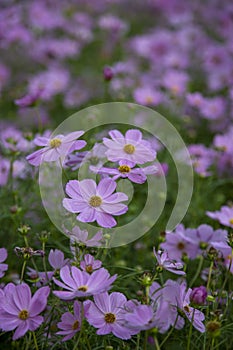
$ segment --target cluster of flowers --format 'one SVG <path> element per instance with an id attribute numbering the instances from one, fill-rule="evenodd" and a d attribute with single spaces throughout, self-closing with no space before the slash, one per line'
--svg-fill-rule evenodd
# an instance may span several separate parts
<path id="1" fill-rule="evenodd" d="M 96 221 L 101 227 L 109 228 L 117 225 L 116 220 L 112 217 L 124 214 L 128 209 L 127 205 L 120 203 L 128 200 L 127 195 L 121 192 L 115 192 L 117 185 L 116 180 L 120 178 L 126 178 L 135 183 L 141 184 L 145 182 L 147 178 L 146 175 L 157 173 L 157 167 L 154 165 L 143 167 L 136 166 L 155 160 L 156 152 L 149 141 L 144 140 L 140 131 L 135 129 L 131 129 L 126 132 L 125 137 L 119 130 L 112 130 L 108 133 L 111 139 L 103 138 L 103 144 L 96 144 L 91 156 L 96 150 L 101 151 L 100 158 L 107 157 L 107 161 L 114 162 L 113 166 L 103 167 L 100 162 L 99 166 L 90 166 L 91 171 L 101 175 L 103 177 L 97 186 L 95 181 L 91 179 L 86 179 L 81 181 L 75 180 L 70 180 L 66 186 L 66 193 L 70 198 L 63 199 L 63 205 L 70 213 L 79 213 L 77 220 L 84 222 L 92 222 Z M 41 136 L 36 137 L 34 141 L 36 145 L 43 147 L 27 157 L 28 162 L 36 167 L 43 162 L 52 162 L 60 159 L 62 163 L 67 154 L 69 158 L 65 164 L 71 166 L 76 169 L 80 164 L 80 160 L 86 161 L 87 156 L 85 152 L 82 154 L 78 153 L 72 154 L 71 153 L 84 147 L 87 142 L 80 140 L 76 140 L 85 132 L 81 131 L 76 131 L 65 136 L 59 135 L 52 138 Z"/>
<path id="2" fill-rule="evenodd" d="M 223 177 L 225 176 L 229 177 L 232 175 L 233 167 L 232 146 L 233 130 L 233 126 L 230 126 L 228 130 L 224 133 L 216 134 L 213 140 L 213 143 L 211 147 L 207 147 L 201 144 L 195 144 L 188 147 L 192 160 L 193 165 L 196 172 L 203 177 L 212 176 L 215 168 L 219 177 Z"/>
<path id="3" fill-rule="evenodd" d="M 25 335 L 27 331 L 34 331 L 44 322 L 46 326 L 46 320 L 41 314 L 47 307 L 47 300 L 50 293 L 62 300 L 73 302 L 72 312 L 64 312 L 61 317 L 61 321 L 57 323 L 58 335 L 63 335 L 63 341 L 69 340 L 81 329 L 84 319 L 97 330 L 97 335 L 102 335 L 112 333 L 120 339 L 127 339 L 143 330 L 157 328 L 160 333 L 164 333 L 171 327 L 183 329 L 186 317 L 200 333 L 206 331 L 203 323 L 204 315 L 201 311 L 191 306 L 191 300 L 199 304 L 204 302 L 205 298 L 200 297 L 200 292 L 188 289 L 184 279 L 176 281 L 170 279 L 162 286 L 155 281 L 157 274 L 149 282 L 148 298 L 147 303 L 143 304 L 137 300 L 127 300 L 124 294 L 117 292 L 108 293 L 118 275 L 111 276 L 107 270 L 102 266 L 102 262 L 89 254 L 83 254 L 78 247 L 79 260 L 77 260 L 77 248 L 73 260 L 65 259 L 62 251 L 51 249 L 47 260 L 54 270 L 39 273 L 29 268 L 27 274 L 37 289 L 32 297 L 30 287 L 25 282 L 15 285 L 9 282 L 0 291 L 0 297 L 2 301 L 0 308 L 0 328 L 5 331 L 14 331 L 13 341 Z M 99 247 L 104 236 L 101 231 L 89 240 L 87 231 L 81 231 L 77 226 L 70 232 L 71 248 L 75 244 L 84 247 Z M 184 277 L 183 264 L 170 259 L 166 251 L 153 251 L 157 262 L 156 272 L 166 270 Z M 3 247 L 0 251 L 0 269 L 2 278 L 8 266 L 2 262 L 8 257 L 6 251 Z M 62 290 L 56 290 L 56 286 L 62 288 Z"/>

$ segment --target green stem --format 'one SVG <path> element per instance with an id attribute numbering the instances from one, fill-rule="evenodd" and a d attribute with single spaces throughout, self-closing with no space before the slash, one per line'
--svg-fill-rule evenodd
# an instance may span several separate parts
<path id="1" fill-rule="evenodd" d="M 27 263 L 26 259 L 25 259 L 22 266 L 21 274 L 20 283 L 22 283 L 24 275 L 25 269 Z"/>
<path id="2" fill-rule="evenodd" d="M 189 333 L 187 346 L 187 350 L 190 350 L 191 341 L 192 331 L 193 328 L 192 321 L 190 323 Z M 194 316 L 194 311 L 193 314 Z M 192 318 L 193 320 L 193 317 Z"/>
<path id="3" fill-rule="evenodd" d="M 35 346 L 36 350 L 39 350 L 36 337 L 35 332 L 32 332 Z"/>
<path id="4" fill-rule="evenodd" d="M 157 337 L 155 336 L 154 335 L 155 348 L 156 350 L 160 350 L 160 348 Z"/>
<path id="5" fill-rule="evenodd" d="M 143 350 L 147 350 L 148 336 L 148 332 L 146 329 L 145 333 L 144 342 Z"/>
<path id="6" fill-rule="evenodd" d="M 177 322 L 178 318 L 178 314 L 177 314 L 175 322 L 173 326 L 169 332 L 160 345 L 161 349 L 162 347 L 168 339 L 172 333 L 175 328 L 175 326 Z"/>
<path id="7" fill-rule="evenodd" d="M 137 336 L 137 345 L 136 350 L 140 350 L 140 334 L 142 333 L 138 333 Z"/>
<path id="8" fill-rule="evenodd" d="M 59 161 L 62 172 L 62 174 L 64 174 L 66 181 L 69 181 L 69 179 L 66 173 L 66 172 L 63 167 L 62 164 L 61 158 L 59 158 Z"/>
<path id="9" fill-rule="evenodd" d="M 83 328 L 84 322 L 84 307 L 82 303 L 81 308 L 81 327 L 80 331 L 76 344 L 74 346 L 73 350 L 74 350 L 78 349 L 78 345 L 82 335 L 84 327 Z"/>
<path id="10" fill-rule="evenodd" d="M 207 284 L 207 291 L 209 289 L 210 285 L 212 272 L 214 264 L 213 260 L 212 262 L 211 260 L 210 269 L 209 267 L 209 272 Z"/>
<path id="11" fill-rule="evenodd" d="M 43 266 L 45 273 L 47 281 L 49 281 L 49 277 L 48 276 L 46 263 L 45 254 L 44 254 L 42 259 L 43 265 Z M 45 242 L 43 242 L 42 245 L 42 249 L 45 253 Z"/>
<path id="12" fill-rule="evenodd" d="M 204 259 L 202 255 L 199 257 L 199 264 L 195 274 L 193 278 L 190 283 L 190 288 L 191 288 L 193 284 L 194 284 L 200 273 L 203 265 Z"/>

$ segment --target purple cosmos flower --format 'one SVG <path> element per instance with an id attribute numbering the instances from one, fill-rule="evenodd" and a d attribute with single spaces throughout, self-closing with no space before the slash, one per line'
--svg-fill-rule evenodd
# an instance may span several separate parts
<path id="1" fill-rule="evenodd" d="M 14 101 L 17 106 L 22 107 L 29 107 L 35 105 L 35 104 L 38 100 L 40 96 L 41 92 L 39 89 L 35 94 L 28 94 L 19 99 L 18 99 Z"/>
<path id="2" fill-rule="evenodd" d="M 170 232 L 166 233 L 166 240 L 165 242 L 161 244 L 161 248 L 167 251 L 171 259 L 176 259 L 174 260 L 179 261 L 182 259 L 183 255 L 187 255 L 189 258 L 194 259 L 196 258 L 198 251 L 198 247 L 197 242 L 193 239 L 192 238 L 192 233 L 196 232 L 195 231 L 194 229 L 185 229 L 183 225 L 181 224 L 176 227 L 175 232 Z"/>
<path id="3" fill-rule="evenodd" d="M 156 252 L 155 247 L 153 251 L 158 263 L 157 269 L 162 270 L 164 269 L 173 273 L 180 275 L 185 275 L 185 272 L 180 270 L 183 268 L 183 264 L 179 262 L 172 261 L 169 257 L 167 251 L 164 251 L 158 250 L 158 252 Z"/>
<path id="4" fill-rule="evenodd" d="M 187 232 L 187 235 L 195 241 L 198 246 L 198 254 L 201 255 L 203 251 L 204 250 L 205 250 L 209 247 L 215 242 L 219 242 L 226 243 L 227 241 L 227 231 L 222 229 L 214 230 L 211 226 L 204 224 L 200 225 L 197 229 L 190 231 Z"/>
<path id="5" fill-rule="evenodd" d="M 168 280 L 166 283 L 166 288 L 164 288 L 163 295 L 164 299 L 168 301 L 171 305 L 176 307 L 180 312 L 184 314 L 193 325 L 195 328 L 201 332 L 205 332 L 205 327 L 203 323 L 201 322 L 205 319 L 204 314 L 200 311 L 191 307 L 190 306 L 190 296 L 192 292 L 192 290 L 190 287 L 186 292 L 186 284 L 187 283 L 183 282 L 180 284 L 177 282 L 172 280 Z"/>
<path id="6" fill-rule="evenodd" d="M 222 206 L 219 211 L 212 212 L 208 211 L 206 212 L 207 216 L 211 217 L 211 218 L 219 221 L 222 225 L 227 226 L 233 228 L 233 207 L 223 206 Z"/>
<path id="7" fill-rule="evenodd" d="M 57 249 L 53 250 L 51 248 L 48 258 L 50 264 L 54 269 L 55 270 L 59 270 L 68 263 L 69 259 L 64 259 L 64 253 L 61 251 Z"/>
<path id="8" fill-rule="evenodd" d="M 141 184 L 145 182 L 147 178 L 146 179 L 146 175 L 153 174 L 153 175 L 157 174 L 158 168 L 154 165 L 142 168 L 135 168 L 136 164 L 127 160 L 123 160 L 119 161 L 119 166 L 118 168 L 114 168 L 100 167 L 90 166 L 90 170 L 96 173 L 106 175 L 113 175 L 112 180 L 116 180 L 119 178 L 127 178 L 132 182 Z"/>
<path id="9" fill-rule="evenodd" d="M 7 250 L 4 248 L 0 248 L 0 278 L 1 278 L 5 275 L 5 271 L 7 271 L 8 267 L 8 265 L 4 263 L 2 263 L 6 260 L 8 253 L 7 255 Z"/>
<path id="10" fill-rule="evenodd" d="M 29 277 L 34 283 L 36 287 L 40 287 L 45 285 L 49 283 L 51 280 L 54 274 L 54 271 L 40 272 L 39 272 L 35 270 L 30 267 L 28 267 L 28 271 L 27 274 Z"/>
<path id="11" fill-rule="evenodd" d="M 153 150 L 150 143 L 147 141 L 142 139 L 142 134 L 139 130 L 131 129 L 126 132 L 125 136 L 121 135 L 123 134 L 117 130 L 113 130 L 109 132 L 109 136 L 113 139 L 111 140 L 107 138 L 103 138 L 103 143 L 108 149 L 106 153 L 107 158 L 111 161 L 127 160 L 137 164 L 143 164 L 149 161 L 153 161 L 156 156 L 156 151 Z"/>
<path id="12" fill-rule="evenodd" d="M 54 281 L 58 286 L 63 288 L 68 291 L 54 291 L 53 293 L 58 297 L 63 300 L 71 300 L 77 297 L 84 297 L 98 294 L 110 289 L 111 285 L 116 279 L 117 275 L 110 277 L 109 273 L 106 269 L 102 268 L 90 274 L 86 272 L 81 270 L 74 266 L 71 267 L 71 270 L 68 266 L 64 266 L 60 271 L 60 276 L 63 282 L 61 282 L 54 278 Z"/>
<path id="13" fill-rule="evenodd" d="M 82 322 L 81 310 L 82 306 L 80 302 L 76 301 L 74 303 L 74 316 L 72 313 L 68 312 L 64 313 L 61 318 L 61 322 L 57 323 L 58 328 L 62 330 L 55 333 L 58 335 L 62 335 L 66 336 L 62 339 L 63 342 L 68 340 L 70 339 L 80 330 Z"/>
<path id="14" fill-rule="evenodd" d="M 148 87 L 140 87 L 135 90 L 133 96 L 136 102 L 143 105 L 156 106 L 163 102 L 164 98 L 161 92 L 154 89 L 155 88 L 150 87 L 146 86 Z"/>
<path id="15" fill-rule="evenodd" d="M 0 315 L 0 328 L 4 331 L 10 331 L 16 329 L 16 330 L 13 336 L 13 341 L 23 336 L 28 330 L 33 331 L 37 329 L 42 323 L 44 319 L 43 317 L 39 315 L 45 308 L 47 304 L 47 299 L 50 291 L 49 287 L 43 287 L 36 291 L 33 297 L 31 295 L 31 290 L 27 284 L 23 284 L 15 286 L 14 284 L 10 283 L 4 288 L 5 297 L 5 301 L 1 307 L 2 309 Z"/>
<path id="16" fill-rule="evenodd" d="M 125 296 L 122 293 L 114 292 L 109 295 L 107 292 L 94 296 L 94 302 L 88 300 L 84 302 L 85 308 L 85 316 L 91 325 L 98 329 L 96 333 L 99 335 L 103 335 L 113 333 L 117 337 L 121 339 L 130 339 L 132 334 L 135 333 L 125 327 L 124 314 L 124 305 L 126 304 L 127 300 Z"/>
<path id="17" fill-rule="evenodd" d="M 156 313 L 152 306 L 150 305 L 143 305 L 139 304 L 134 307 L 131 311 L 131 312 L 126 313 L 124 316 L 125 322 L 126 320 L 125 326 L 133 331 L 139 332 L 142 330 L 148 330 L 158 326 L 158 318 L 156 317 Z"/>
<path id="18" fill-rule="evenodd" d="M 75 242 L 76 243 L 87 246 L 88 247 L 96 247 L 101 246 L 103 238 L 103 233 L 102 231 L 98 231 L 92 238 L 88 239 L 88 231 L 86 230 L 82 230 L 77 226 L 75 226 L 72 230 L 71 232 L 70 232 L 66 230 L 67 234 L 70 236 L 71 244 L 72 246 Z"/>
<path id="19" fill-rule="evenodd" d="M 102 262 L 99 260 L 95 260 L 93 256 L 89 254 L 85 254 L 87 255 L 84 255 L 84 261 L 83 259 L 80 263 L 80 268 L 84 271 L 89 272 L 87 273 L 91 273 L 95 270 L 98 269 L 102 266 Z"/>
<path id="20" fill-rule="evenodd" d="M 103 163 L 103 159 L 106 159 L 105 154 L 105 153 L 107 149 L 103 144 L 97 143 L 96 143 L 92 149 L 91 151 L 80 152 L 73 154 L 68 155 L 68 160 L 65 164 L 66 166 L 71 167 L 72 170 L 76 170 L 82 165 L 80 164 L 88 162 L 91 164 L 97 166 L 101 166 Z"/>
<path id="21" fill-rule="evenodd" d="M 112 193 L 116 190 L 116 182 L 109 178 L 101 180 L 97 186 L 93 179 L 86 179 L 81 181 L 73 180 L 69 181 L 66 187 L 66 192 L 72 199 L 67 198 L 63 199 L 63 205 L 65 209 L 72 213 L 81 213 L 77 216 L 77 220 L 84 222 L 92 222 L 96 221 L 100 226 L 108 228 L 115 226 L 117 223 L 112 215 L 122 215 L 128 210 L 128 206 L 119 202 L 128 200 L 127 195 L 121 192 Z"/>
<path id="22" fill-rule="evenodd" d="M 167 296 L 167 287 L 170 291 L 169 283 L 168 279 L 162 288 L 159 283 L 155 282 L 150 286 L 149 295 L 151 300 L 151 304 L 156 311 L 156 315 L 157 325 L 156 325 L 160 333 L 165 333 L 171 326 L 177 329 L 182 329 L 185 323 L 183 318 L 179 315 L 177 313 L 176 301 L 175 301 Z"/>
<path id="23" fill-rule="evenodd" d="M 204 305 L 206 301 L 207 294 L 207 290 L 205 286 L 198 286 L 200 287 L 195 287 L 192 291 L 190 296 L 190 300 L 194 303 L 200 305 Z"/>
<path id="24" fill-rule="evenodd" d="M 78 150 L 82 148 L 86 145 L 86 141 L 80 140 L 76 141 L 76 139 L 83 135 L 85 133 L 82 131 L 77 131 L 69 134 L 65 136 L 63 135 L 58 135 L 52 138 L 44 137 L 36 137 L 34 143 L 38 146 L 43 146 L 43 149 L 38 150 L 26 157 L 29 163 L 35 166 L 39 166 L 43 162 L 49 162 L 56 161 L 62 156 L 64 156 L 73 151 Z"/>

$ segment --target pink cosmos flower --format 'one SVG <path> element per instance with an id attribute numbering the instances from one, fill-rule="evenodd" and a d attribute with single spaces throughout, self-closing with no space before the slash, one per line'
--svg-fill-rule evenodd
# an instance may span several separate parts
<path id="1" fill-rule="evenodd" d="M 220 211 L 211 212 L 209 211 L 206 212 L 207 216 L 211 217 L 211 218 L 219 221 L 222 225 L 227 226 L 233 228 L 233 207 L 223 206 L 222 206 L 220 210 Z"/>
<path id="2" fill-rule="evenodd" d="M 72 313 L 68 312 L 64 313 L 61 318 L 61 322 L 60 322 L 56 325 L 62 330 L 55 333 L 58 335 L 62 335 L 66 336 L 62 339 L 63 342 L 68 340 L 70 339 L 80 330 L 82 322 L 81 309 L 81 303 L 75 300 L 74 305 L 74 316 Z"/>
<path id="3" fill-rule="evenodd" d="M 1 305 L 0 320 L 0 328 L 4 331 L 10 331 L 16 329 L 16 330 L 13 336 L 13 341 L 25 335 L 28 330 L 33 331 L 37 329 L 42 323 L 44 319 L 43 317 L 39 315 L 45 308 L 47 304 L 47 299 L 50 291 L 49 287 L 42 287 L 36 291 L 33 297 L 31 295 L 31 290 L 27 284 L 23 284 L 15 286 L 13 283 L 9 283 L 4 289 L 5 299 L 4 297 L 5 302 Z"/>
<path id="4" fill-rule="evenodd" d="M 124 313 L 125 315 L 124 306 L 127 301 L 126 297 L 122 293 L 114 292 L 109 295 L 107 292 L 98 295 L 94 296 L 94 302 L 88 300 L 84 302 L 85 308 L 85 316 L 91 325 L 98 329 L 96 333 L 99 335 L 103 335 L 113 333 L 117 337 L 121 339 L 130 339 L 132 334 L 136 333 L 125 327 Z"/>
<path id="5" fill-rule="evenodd" d="M 158 263 L 157 270 L 158 268 L 162 270 L 164 269 L 173 273 L 180 275 L 185 275 L 185 272 L 180 270 L 183 268 L 183 264 L 179 262 L 176 262 L 170 259 L 167 251 L 164 251 L 158 250 L 158 252 L 156 252 L 155 247 L 153 251 Z"/>
<path id="6" fill-rule="evenodd" d="M 116 180 L 119 178 L 127 178 L 132 182 L 141 184 L 145 182 L 147 178 L 146 175 L 153 174 L 157 174 L 157 167 L 154 165 L 142 168 L 135 168 L 135 163 L 131 162 L 127 160 L 122 160 L 118 162 L 120 163 L 118 168 L 114 168 L 100 167 L 90 166 L 90 170 L 96 173 L 106 175 L 113 175 L 112 180 Z"/>
<path id="7" fill-rule="evenodd" d="M 6 260 L 7 256 L 7 250 L 4 248 L 0 248 L 0 278 L 2 278 L 7 270 L 8 269 L 8 265 L 4 263 L 2 263 Z"/>
<path id="8" fill-rule="evenodd" d="M 111 140 L 107 138 L 103 138 L 103 143 L 108 149 L 106 153 L 107 158 L 111 161 L 127 160 L 137 164 L 143 164 L 149 161 L 153 161 L 156 156 L 156 151 L 152 149 L 151 144 L 147 141 L 142 139 L 142 134 L 139 130 L 133 129 L 129 129 L 126 133 L 124 137 L 121 132 L 117 130 L 113 130 L 109 132 L 109 136 L 113 139 Z"/>
<path id="9" fill-rule="evenodd" d="M 80 263 L 80 268 L 84 271 L 89 272 L 87 273 L 92 273 L 93 271 L 98 269 L 101 268 L 102 264 L 103 263 L 99 260 L 95 260 L 93 256 L 89 254 L 85 254 L 87 255 L 84 255 L 84 261 L 83 259 Z"/>
<path id="10" fill-rule="evenodd" d="M 77 132 L 72 132 L 65 136 L 63 135 L 58 135 L 52 138 L 41 136 L 35 138 L 34 143 L 38 146 L 43 146 L 43 148 L 34 152 L 28 156 L 26 158 L 31 165 L 38 166 L 43 162 L 49 162 L 56 161 L 62 156 L 64 156 L 73 151 L 78 150 L 82 148 L 86 145 L 86 141 L 80 140 L 76 141 L 76 139 L 83 135 L 85 131 L 75 131 Z"/>
<path id="11" fill-rule="evenodd" d="M 115 226 L 117 224 L 112 215 L 122 215 L 128 210 L 128 206 L 119 202 L 128 200 L 127 195 L 121 192 L 112 193 L 116 190 L 116 182 L 109 178 L 105 178 L 100 181 L 98 185 L 96 185 L 95 181 L 91 179 L 86 179 L 81 181 L 73 180 L 69 181 L 66 187 L 66 192 L 71 198 L 67 198 L 63 199 L 63 205 L 65 209 L 72 213 L 81 213 L 77 216 L 77 220 L 84 222 L 92 222 L 96 221 L 100 226 L 108 228 Z"/>
<path id="12" fill-rule="evenodd" d="M 60 276 L 63 282 L 61 282 L 54 278 L 54 282 L 60 287 L 65 289 L 67 291 L 54 291 L 53 293 L 59 298 L 63 300 L 71 300 L 77 297 L 84 297 L 101 293 L 106 291 L 110 289 L 111 285 L 116 279 L 117 275 L 110 277 L 109 273 L 106 269 L 102 268 L 90 274 L 86 272 L 81 270 L 74 266 L 71 267 L 71 270 L 68 266 L 64 266 L 60 271 Z"/>

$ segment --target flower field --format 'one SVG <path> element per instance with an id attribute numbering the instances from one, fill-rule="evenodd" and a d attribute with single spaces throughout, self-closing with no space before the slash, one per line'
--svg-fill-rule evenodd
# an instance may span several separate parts
<path id="1" fill-rule="evenodd" d="M 28 1 L 0 0 L 0 280 L 0 349 L 33 350 L 233 350 L 233 344 L 233 130 L 233 5 L 230 0 L 134 0 L 110 0 Z"/>

